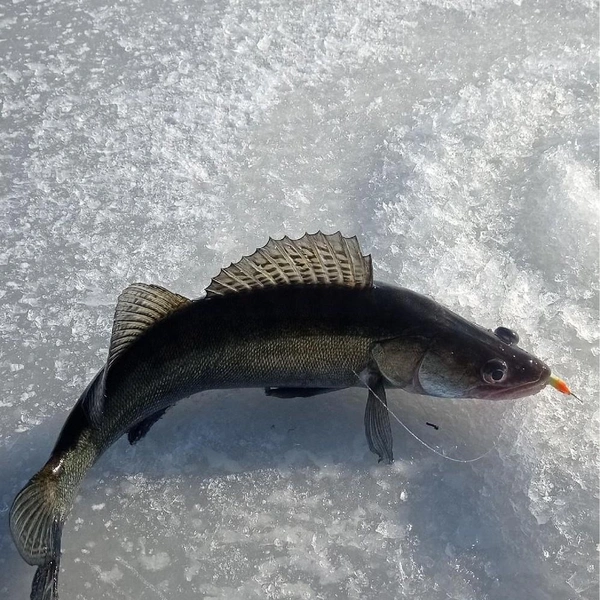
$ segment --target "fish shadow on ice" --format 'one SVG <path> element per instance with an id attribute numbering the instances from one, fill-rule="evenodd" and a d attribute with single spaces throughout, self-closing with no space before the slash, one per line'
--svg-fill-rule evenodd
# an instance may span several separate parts
<path id="1" fill-rule="evenodd" d="M 508 589 L 520 589 L 523 597 L 545 600 L 557 592 L 556 582 L 548 582 L 542 551 L 536 539 L 535 529 L 539 526 L 531 514 L 519 510 L 525 499 L 519 497 L 528 490 L 519 490 L 517 481 L 527 473 L 527 461 L 509 451 L 506 457 L 506 445 L 513 446 L 510 437 L 518 433 L 506 428 L 503 413 L 512 411 L 511 402 L 498 403 L 473 400 L 455 400 L 443 401 L 433 398 L 417 399 L 411 410 L 404 413 L 408 424 L 418 433 L 417 421 L 434 420 L 446 431 L 446 438 L 437 449 L 447 448 L 447 456 L 469 459 L 482 457 L 472 462 L 453 462 L 434 455 L 410 442 L 406 448 L 407 456 L 415 456 L 419 466 L 411 473 L 406 518 L 418 543 L 418 553 L 412 556 L 422 570 L 421 574 L 450 596 L 485 598 L 489 600 L 504 600 Z M 459 448 L 452 448 L 454 441 L 471 440 Z M 425 439 L 433 445 L 441 439 L 435 436 Z M 396 426 L 394 433 L 396 440 L 403 434 Z M 568 598 L 569 588 L 565 585 L 561 592 Z M 432 598 L 446 598 L 432 591 Z M 496 452 L 496 446 L 503 446 L 503 453 Z"/>
<path id="2" fill-rule="evenodd" d="M 92 539 L 103 535 L 111 539 L 108 545 L 117 544 L 120 531 L 106 531 L 97 517 L 103 517 L 95 508 L 111 498 L 128 503 L 123 518 L 136 522 L 136 502 L 144 502 L 144 492 L 151 494 L 152 483 L 176 479 L 189 481 L 191 485 L 212 478 L 265 469 L 293 469 L 349 462 L 370 466 L 378 464 L 376 456 L 369 453 L 364 436 L 362 420 L 365 398 L 364 390 L 350 390 L 312 398 L 284 399 L 267 397 L 262 390 L 210 390 L 177 403 L 135 446 L 130 446 L 125 435 L 102 456 L 83 481 L 73 509 L 64 528 L 62 572 L 59 583 L 63 598 L 79 589 L 72 582 L 72 570 L 81 568 L 81 548 Z M 0 562 L 4 567 L 0 576 L 0 590 L 12 597 L 27 597 L 34 570 L 21 559 L 12 541 L 8 524 L 9 508 L 18 491 L 46 462 L 67 415 L 63 413 L 46 420 L 40 425 L 18 435 L 14 444 L 4 452 L 1 476 L 4 483 L 0 497 L 3 517 L 0 521 Z M 131 500 L 129 481 L 140 477 L 146 482 L 146 490 Z M 75 522 L 83 518 L 85 522 L 80 526 Z M 202 493 L 200 489 L 197 494 L 200 503 Z M 89 568 L 83 577 L 90 578 Z"/>
<path id="3" fill-rule="evenodd" d="M 377 502 L 389 508 L 387 520 L 395 520 L 398 529 L 410 524 L 411 536 L 420 541 L 410 558 L 425 570 L 436 570 L 440 561 L 454 560 L 473 573 L 471 588 L 482 594 L 493 592 L 493 578 L 484 573 L 484 560 L 472 552 L 473 545 L 491 557 L 503 551 L 500 533 L 492 521 L 484 522 L 477 517 L 479 497 L 484 485 L 482 471 L 437 457 L 414 440 L 393 420 L 396 466 L 377 465 L 377 457 L 369 452 L 363 430 L 365 390 L 351 389 L 312 398 L 284 399 L 266 397 L 262 390 L 215 390 L 186 399 L 170 410 L 136 446 L 130 447 L 125 437 L 107 451 L 86 477 L 63 535 L 64 571 L 59 584 L 66 591 L 79 589 L 83 581 L 96 581 L 89 568 L 106 565 L 108 571 L 116 553 L 122 552 L 121 531 L 101 526 L 111 519 L 96 508 L 108 503 L 124 522 L 137 523 L 136 512 L 150 518 L 157 513 L 147 507 L 156 484 L 164 492 L 157 505 L 165 502 L 164 491 L 170 483 L 202 510 L 204 489 L 190 490 L 194 484 L 240 475 L 249 476 L 268 470 L 290 478 L 298 470 L 316 474 L 335 466 L 339 475 L 332 485 L 348 489 L 354 484 L 345 480 L 357 473 L 371 490 L 357 490 L 357 496 L 364 494 L 365 502 L 379 493 L 381 482 L 409 490 L 407 500 L 400 506 L 387 497 Z M 21 435 L 8 452 L 2 475 L 5 483 L 1 499 L 6 510 L 19 489 L 47 459 L 65 415 L 60 415 Z M 34 571 L 21 560 L 10 539 L 7 509 L 0 524 L 0 553 L 4 565 L 0 589 L 9 592 L 9 597 L 25 597 Z M 392 392 L 392 407 L 411 427 L 426 414 L 407 395 L 396 401 L 403 392 Z M 169 527 L 161 521 L 140 525 L 144 536 Z M 91 538 L 98 542 L 88 565 L 80 550 Z M 131 494 L 129 487 L 141 477 L 143 481 L 139 493 Z M 459 421 L 453 425 L 452 435 L 467 435 Z M 190 510 L 190 501 L 172 510 Z M 411 464 L 410 473 L 403 473 L 397 469 Z M 83 524 L 74 525 L 83 516 Z M 441 579 L 452 574 L 442 572 Z M 158 580 L 167 577 L 164 571 Z"/>

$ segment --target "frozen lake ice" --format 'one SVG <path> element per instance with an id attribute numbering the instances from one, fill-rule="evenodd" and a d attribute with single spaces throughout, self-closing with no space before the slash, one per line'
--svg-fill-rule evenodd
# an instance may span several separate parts
<path id="1" fill-rule="evenodd" d="M 598 9 L 595 1 L 472 0 L 192 1 L 13 0 L 0 6 L 0 227 L 0 513 L 0 597 L 27 598 L 34 570 L 22 561 L 10 539 L 6 516 L 14 495 L 47 458 L 68 411 L 105 358 L 116 296 L 129 282 L 145 280 L 196 298 L 220 268 L 273 238 L 321 230 L 355 235 L 373 256 L 376 278 L 419 290 L 485 327 L 510 326 L 519 332 L 523 345 L 544 360 L 584 399 L 582 405 L 551 390 L 514 402 L 433 400 L 390 391 L 390 406 L 412 430 L 441 453 L 467 459 L 486 454 L 480 461 L 459 464 L 438 457 L 394 424 L 396 464 L 378 467 L 364 440 L 362 419 L 366 394 L 361 389 L 308 399 L 269 399 L 257 390 L 211 392 L 182 402 L 135 448 L 122 439 L 109 450 L 85 479 L 63 536 L 61 597 L 80 600 L 197 599 L 589 600 L 598 598 Z"/>

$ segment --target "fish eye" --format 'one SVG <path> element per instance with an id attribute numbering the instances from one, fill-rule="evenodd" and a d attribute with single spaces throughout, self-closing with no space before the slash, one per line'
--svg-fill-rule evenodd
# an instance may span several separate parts
<path id="1" fill-rule="evenodd" d="M 519 343 L 519 338 L 518 334 L 514 331 L 506 327 L 501 326 L 496 329 L 494 333 L 499 339 L 509 345 L 515 345 Z"/>
<path id="2" fill-rule="evenodd" d="M 502 359 L 491 359 L 483 366 L 481 371 L 484 381 L 490 384 L 497 384 L 502 382 L 506 377 L 508 370 L 507 364 Z"/>

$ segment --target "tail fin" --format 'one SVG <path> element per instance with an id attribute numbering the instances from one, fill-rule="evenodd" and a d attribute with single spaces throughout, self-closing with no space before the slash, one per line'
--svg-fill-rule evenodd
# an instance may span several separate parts
<path id="1" fill-rule="evenodd" d="M 64 502 L 60 488 L 60 464 L 48 462 L 43 469 L 32 478 L 16 497 L 11 508 L 9 520 L 11 533 L 16 546 L 23 559 L 30 565 L 39 565 L 33 581 L 31 600 L 57 600 L 57 580 L 59 568 L 61 539 L 64 516 Z"/>
<path id="2" fill-rule="evenodd" d="M 56 558 L 52 560 L 43 566 L 39 566 L 33 580 L 30 600 L 58 600 L 58 578 L 60 559 L 60 551 Z"/>
<path id="3" fill-rule="evenodd" d="M 10 513 L 10 528 L 16 546 L 24 560 L 31 565 L 43 565 L 49 561 L 60 547 L 60 535 L 62 527 L 61 503 L 59 488 L 59 477 L 54 474 L 51 466 L 47 464 L 40 472 L 35 475 L 19 493 L 13 503 Z"/>

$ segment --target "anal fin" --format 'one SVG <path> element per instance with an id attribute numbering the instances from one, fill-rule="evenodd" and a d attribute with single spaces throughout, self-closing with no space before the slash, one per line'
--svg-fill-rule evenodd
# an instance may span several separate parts
<path id="1" fill-rule="evenodd" d="M 393 441 L 389 415 L 387 408 L 387 400 L 382 376 L 378 374 L 370 377 L 368 383 L 369 391 L 364 419 L 366 436 L 370 451 L 379 456 L 379 462 L 384 461 L 389 464 L 393 462 Z"/>
<path id="2" fill-rule="evenodd" d="M 131 445 L 133 445 L 140 441 L 148 432 L 155 423 L 162 418 L 169 407 L 160 410 L 141 421 L 128 430 L 128 440 Z"/>
<path id="3" fill-rule="evenodd" d="M 289 387 L 265 387 L 265 395 L 280 398 L 311 397 L 339 390 L 345 388 L 315 388 Z"/>

